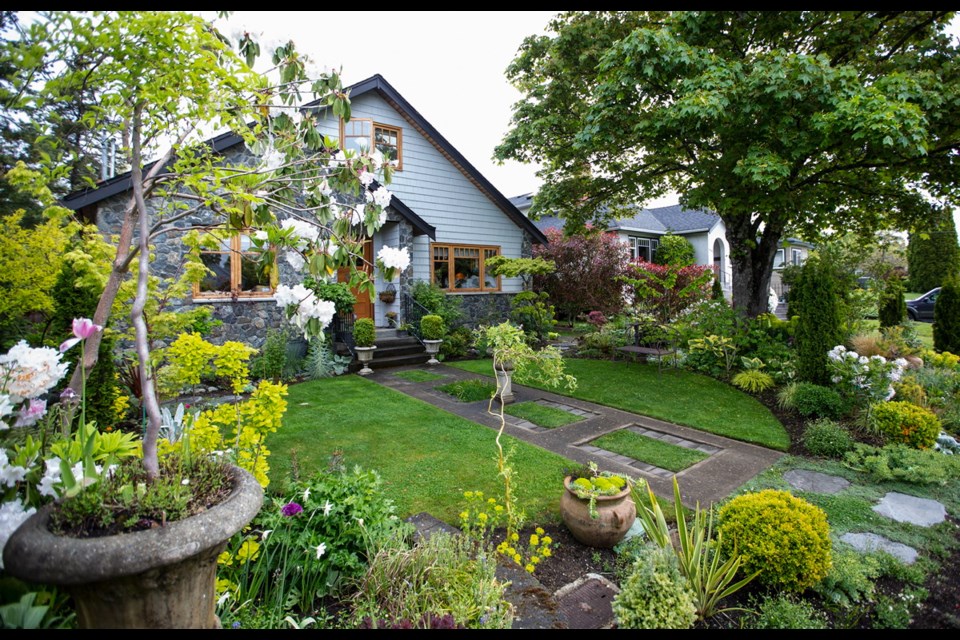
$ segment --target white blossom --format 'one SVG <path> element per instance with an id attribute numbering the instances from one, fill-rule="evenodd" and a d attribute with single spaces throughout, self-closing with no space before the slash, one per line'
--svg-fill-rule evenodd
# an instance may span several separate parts
<path id="1" fill-rule="evenodd" d="M 274 147 L 269 147 L 261 159 L 260 165 L 263 170 L 269 172 L 275 171 L 284 165 L 285 159 L 284 154 Z"/>
<path id="2" fill-rule="evenodd" d="M 373 192 L 373 198 L 375 203 L 381 207 L 385 207 L 389 206 L 392 196 L 392 195 L 386 187 L 381 186 L 377 190 Z"/>
<path id="3" fill-rule="evenodd" d="M 3 560 L 3 550 L 10 537 L 24 521 L 36 512 L 35 507 L 25 508 L 24 507 L 19 497 L 0 503 L 0 570 L 4 569 Z"/>
<path id="4" fill-rule="evenodd" d="M 329 501 L 326 501 L 324 505 L 323 512 L 324 517 L 328 516 L 333 506 Z"/>
<path id="5" fill-rule="evenodd" d="M 5 354 L 0 356 L 0 381 L 3 385 L 3 389 L 10 402 L 18 403 L 26 399 L 38 397 L 53 387 L 65 374 L 69 365 L 61 362 L 62 354 L 51 347 L 31 348 L 26 341 L 22 340 Z"/>
<path id="6" fill-rule="evenodd" d="M 359 178 L 360 183 L 365 187 L 369 187 L 374 181 L 375 177 L 373 173 L 366 171 L 360 173 Z"/>
<path id="7" fill-rule="evenodd" d="M 396 249 L 388 246 L 383 246 L 377 254 L 378 259 L 386 269 L 395 269 L 401 271 L 405 270 L 410 265 L 410 256 L 408 250 L 405 248 Z"/>
<path id="8" fill-rule="evenodd" d="M 295 271 L 301 271 L 305 265 L 305 261 L 302 255 L 298 251 L 289 250 L 291 251 L 286 251 L 284 255 L 286 260 Z"/>
<path id="9" fill-rule="evenodd" d="M 55 499 L 60 497 L 54 486 L 60 483 L 61 478 L 60 467 L 60 457 L 53 457 L 45 461 L 45 472 L 37 486 L 38 490 L 41 495 L 51 497 Z"/>
<path id="10" fill-rule="evenodd" d="M 293 239 L 298 249 L 305 249 L 310 244 L 315 242 L 319 239 L 321 231 L 320 227 L 309 222 L 296 218 L 291 217 L 284 220 L 281 224 L 281 228 L 285 230 L 289 229 L 293 229 Z"/>
<path id="11" fill-rule="evenodd" d="M 326 544 L 322 542 L 316 548 L 316 558 L 319 559 L 323 556 L 326 550 Z"/>

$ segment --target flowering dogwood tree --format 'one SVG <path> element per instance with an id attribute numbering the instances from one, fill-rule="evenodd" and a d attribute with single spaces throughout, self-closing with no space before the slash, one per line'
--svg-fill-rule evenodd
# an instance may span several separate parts
<path id="1" fill-rule="evenodd" d="M 278 43 L 267 52 L 274 66 L 261 73 L 252 68 L 263 48 L 255 33 L 243 28 L 228 36 L 212 23 L 188 12 L 40 12 L 22 40 L 38 67 L 68 60 L 75 61 L 37 90 L 38 99 L 57 98 L 83 87 L 99 98 L 89 107 L 84 125 L 120 139 L 120 150 L 130 171 L 131 191 L 116 238 L 112 268 L 92 322 L 106 326 L 120 286 L 136 261 L 137 293 L 129 319 L 134 328 L 148 424 L 143 447 L 145 469 L 151 478 L 159 473 L 156 443 L 162 419 L 155 391 L 144 311 L 146 305 L 152 243 L 173 231 L 184 232 L 184 223 L 205 215 L 204 228 L 214 219 L 229 233 L 249 232 L 266 265 L 280 254 L 294 267 L 319 280 L 343 266 L 351 269 L 350 286 L 371 293 L 375 287 L 366 271 L 355 266 L 362 260 L 362 242 L 383 224 L 391 196 L 387 188 L 393 168 L 377 150 L 344 151 L 316 126 L 322 110 L 348 120 L 351 106 L 336 70 L 317 70 L 292 42 Z M 319 336 L 333 314 L 333 304 L 318 300 L 304 286 L 278 287 L 276 298 L 291 322 L 308 337 Z M 227 165 L 206 140 L 224 130 L 239 135 L 260 161 L 253 165 Z M 376 261 L 389 279 L 410 264 L 405 250 L 383 250 Z M 85 340 L 82 366 L 74 372 L 70 387 L 79 389 L 82 374 L 96 363 L 100 334 Z M 314 100 L 318 109 L 304 110 L 300 106 L 305 96 Z"/>

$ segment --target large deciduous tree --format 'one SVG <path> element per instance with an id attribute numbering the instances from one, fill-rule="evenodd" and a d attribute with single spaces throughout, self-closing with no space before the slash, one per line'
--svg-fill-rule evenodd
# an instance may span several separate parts
<path id="1" fill-rule="evenodd" d="M 620 210 L 675 191 L 686 207 L 712 209 L 723 218 L 731 248 L 734 306 L 751 316 L 765 312 L 775 252 L 786 232 L 812 237 L 829 228 L 871 233 L 884 227 L 911 228 L 937 205 L 932 199 L 947 201 L 957 196 L 957 150 L 960 145 L 960 84 L 956 44 L 946 32 L 953 11 L 790 11 L 682 11 L 674 12 L 566 12 L 553 19 L 549 34 L 527 37 L 506 74 L 524 96 L 514 107 L 512 127 L 494 153 L 498 158 L 541 163 L 544 185 L 533 201 L 532 217 L 548 211 L 566 217 L 570 226 L 617 217 Z"/>

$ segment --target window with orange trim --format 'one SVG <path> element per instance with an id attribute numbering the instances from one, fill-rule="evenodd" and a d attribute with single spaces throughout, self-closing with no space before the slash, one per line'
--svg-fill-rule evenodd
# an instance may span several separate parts
<path id="1" fill-rule="evenodd" d="M 266 267 L 262 266 L 259 260 L 260 254 L 254 250 L 250 234 L 245 232 L 231 235 L 221 229 L 208 229 L 200 253 L 200 259 L 209 272 L 199 283 L 194 284 L 193 298 L 254 297 L 265 297 L 273 295 L 277 270 L 275 261 Z"/>
<path id="2" fill-rule="evenodd" d="M 493 256 L 500 255 L 500 247 L 467 245 L 439 244 L 431 244 L 431 280 L 441 289 L 452 292 L 489 291 L 500 291 L 500 278 L 486 272 L 486 261 Z"/>
<path id="3" fill-rule="evenodd" d="M 386 161 L 396 163 L 396 170 L 402 170 L 402 132 L 401 128 L 375 122 L 370 119 L 356 118 L 344 123 L 341 119 L 340 128 L 342 149 L 359 151 L 374 148 L 380 150 Z"/>

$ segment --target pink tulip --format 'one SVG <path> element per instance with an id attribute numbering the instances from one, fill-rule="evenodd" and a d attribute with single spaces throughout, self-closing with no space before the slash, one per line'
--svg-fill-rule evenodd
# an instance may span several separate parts
<path id="1" fill-rule="evenodd" d="M 65 341 L 60 345 L 59 350 L 62 353 L 72 348 L 75 344 L 92 336 L 97 332 L 103 330 L 102 326 L 94 324 L 93 321 L 87 318 L 74 318 L 72 325 L 73 333 L 75 337 Z"/>

